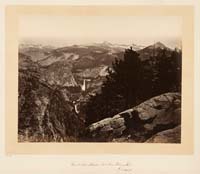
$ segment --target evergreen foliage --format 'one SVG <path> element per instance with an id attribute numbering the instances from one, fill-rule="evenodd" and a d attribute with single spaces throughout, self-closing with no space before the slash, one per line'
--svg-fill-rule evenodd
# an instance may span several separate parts
<path id="1" fill-rule="evenodd" d="M 123 60 L 116 59 L 112 65 L 112 70 L 109 69 L 109 73 L 105 81 L 102 86 L 101 93 L 91 96 L 85 108 L 86 120 L 86 125 L 96 122 L 104 118 L 111 117 L 116 114 L 134 106 L 138 104 L 151 97 L 167 92 L 176 92 L 181 90 L 181 53 L 176 50 L 172 51 L 170 55 L 166 53 L 165 49 L 160 52 L 156 55 L 151 56 L 147 61 L 141 61 L 138 53 L 132 50 L 132 48 L 125 51 Z"/>

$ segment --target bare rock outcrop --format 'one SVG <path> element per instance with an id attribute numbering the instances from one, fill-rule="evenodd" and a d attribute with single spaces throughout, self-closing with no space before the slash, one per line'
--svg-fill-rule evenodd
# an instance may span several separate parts
<path id="1" fill-rule="evenodd" d="M 181 126 L 178 126 L 172 129 L 167 130 L 160 132 L 153 136 L 145 142 L 150 143 L 181 143 Z"/>
<path id="2" fill-rule="evenodd" d="M 110 118 L 107 118 L 95 123 L 91 124 L 87 129 L 87 133 L 88 141 L 98 141 L 103 142 L 112 141 L 116 142 L 120 141 L 135 142 L 144 142 L 157 133 L 165 130 L 172 129 L 176 127 L 181 124 L 181 97 L 180 93 L 166 93 L 161 95 L 154 97 L 150 99 L 133 108 L 129 109 L 114 116 Z"/>

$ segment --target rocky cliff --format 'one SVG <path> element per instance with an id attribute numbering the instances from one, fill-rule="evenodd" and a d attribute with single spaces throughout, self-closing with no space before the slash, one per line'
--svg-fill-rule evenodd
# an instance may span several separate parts
<path id="1" fill-rule="evenodd" d="M 161 142 L 170 143 L 180 143 L 181 132 L 180 128 L 181 120 L 181 95 L 178 93 L 166 93 L 159 96 L 154 97 L 146 101 L 135 107 L 120 113 L 110 118 L 107 118 L 100 121 L 92 124 L 88 127 L 86 132 L 87 136 L 87 141 L 93 141 L 93 140 L 101 142 L 106 142 L 110 141 L 115 142 L 146 142 L 152 143 L 150 142 L 163 143 Z"/>
<path id="2" fill-rule="evenodd" d="M 73 104 L 66 98 L 61 90 L 52 87 L 43 82 L 37 77 L 35 73 L 31 72 L 27 72 L 19 71 L 19 108 L 18 127 L 19 141 L 22 142 L 26 141 L 31 142 L 48 142 L 53 141 L 57 142 L 62 141 L 76 141 L 79 136 L 79 132 L 83 129 L 83 123 L 75 112 Z"/>

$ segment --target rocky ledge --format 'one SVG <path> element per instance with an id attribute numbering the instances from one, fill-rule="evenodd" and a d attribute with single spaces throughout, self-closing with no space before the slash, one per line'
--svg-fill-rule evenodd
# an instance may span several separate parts
<path id="1" fill-rule="evenodd" d="M 160 143 L 180 143 L 181 139 L 181 104 L 181 97 L 180 93 L 166 93 L 161 95 L 154 97 L 142 103 L 137 106 L 120 113 L 112 117 L 104 119 L 98 122 L 92 124 L 87 128 L 86 132 L 87 140 L 89 141 L 110 142 L 137 142 Z"/>

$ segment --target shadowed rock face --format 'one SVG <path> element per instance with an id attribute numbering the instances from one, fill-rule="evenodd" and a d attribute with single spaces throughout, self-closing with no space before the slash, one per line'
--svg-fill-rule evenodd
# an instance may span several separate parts
<path id="1" fill-rule="evenodd" d="M 18 125 L 19 141 L 38 142 L 45 142 L 56 141 L 56 142 L 63 141 L 77 141 L 77 137 L 79 136 L 80 129 L 83 129 L 81 120 L 78 117 L 74 110 L 74 107 L 72 103 L 68 101 L 62 92 L 63 90 L 55 89 L 42 82 L 33 72 L 19 72 L 19 108 Z"/>
<path id="2" fill-rule="evenodd" d="M 111 118 L 107 118 L 95 123 L 91 124 L 87 129 L 87 133 L 88 141 L 93 141 L 91 140 L 100 141 L 121 141 L 140 142 L 144 142 L 151 137 L 159 132 L 166 130 L 171 129 L 181 124 L 181 95 L 178 93 L 166 93 L 159 96 L 154 97 L 148 100 L 133 108 L 120 113 Z"/>
<path id="3" fill-rule="evenodd" d="M 160 132 L 153 136 L 145 142 L 148 143 L 181 143 L 181 126 L 178 126 L 172 129 L 167 130 Z"/>

